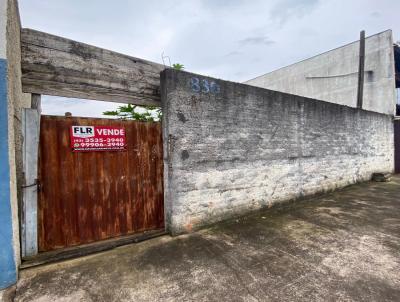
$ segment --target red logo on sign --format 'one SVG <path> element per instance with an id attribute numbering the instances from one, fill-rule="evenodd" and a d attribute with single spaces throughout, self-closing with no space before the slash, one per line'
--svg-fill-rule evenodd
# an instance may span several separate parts
<path id="1" fill-rule="evenodd" d="M 74 151 L 113 151 L 126 150 L 126 144 L 125 129 L 121 127 L 99 126 L 71 126 L 71 146 Z"/>

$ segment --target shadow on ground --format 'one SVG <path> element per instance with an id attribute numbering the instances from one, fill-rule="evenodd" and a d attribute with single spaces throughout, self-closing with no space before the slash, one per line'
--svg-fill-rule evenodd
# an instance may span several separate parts
<path id="1" fill-rule="evenodd" d="M 400 177 L 396 177 L 389 183 L 365 183 L 349 187 L 340 191 L 295 203 L 283 209 L 265 210 L 256 214 L 218 224 L 208 229 L 189 235 L 172 238 L 167 236 L 78 259 L 22 271 L 16 294 L 15 301 L 325 301 L 400 301 Z"/>

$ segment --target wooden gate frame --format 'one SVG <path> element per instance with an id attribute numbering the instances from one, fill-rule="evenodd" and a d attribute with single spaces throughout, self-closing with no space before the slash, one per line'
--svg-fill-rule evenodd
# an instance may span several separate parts
<path id="1" fill-rule="evenodd" d="M 160 85 L 160 72 L 166 68 L 164 65 L 129 56 L 50 34 L 25 28 L 21 30 L 21 53 L 22 87 L 23 92 L 32 94 L 32 109 L 25 109 L 23 116 L 24 128 L 23 166 L 24 178 L 21 217 L 21 235 L 22 257 L 34 256 L 38 253 L 37 230 L 37 190 L 38 146 L 40 119 L 40 95 L 48 95 L 141 105 L 161 106 Z"/>
<path id="2" fill-rule="evenodd" d="M 38 170 L 39 130 L 40 132 L 40 110 L 36 109 L 24 108 L 22 113 L 23 157 L 24 182 L 22 188 L 23 192 L 22 196 L 21 223 L 21 232 L 23 240 L 21 240 L 22 257 L 26 257 L 36 255 L 38 252 L 38 242 L 37 229 L 38 225 L 37 214 L 37 208 L 38 184 L 37 180 Z"/>

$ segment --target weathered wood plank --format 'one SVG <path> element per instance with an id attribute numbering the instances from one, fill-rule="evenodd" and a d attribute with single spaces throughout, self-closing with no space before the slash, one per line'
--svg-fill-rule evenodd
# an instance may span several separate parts
<path id="1" fill-rule="evenodd" d="M 23 129 L 23 162 L 24 178 L 25 178 L 23 190 L 23 212 L 22 227 L 23 231 L 22 238 L 22 256 L 32 256 L 38 254 L 37 219 L 37 193 L 38 163 L 39 134 L 40 112 L 36 109 L 32 109 L 24 108 L 22 117 Z"/>
<path id="2" fill-rule="evenodd" d="M 143 94 L 139 93 L 120 91 L 110 88 L 102 87 L 98 87 L 91 85 L 69 84 L 67 85 L 53 81 L 33 80 L 25 80 L 25 85 L 29 85 L 29 91 L 32 93 L 36 93 L 46 95 L 52 95 L 66 97 L 89 99 L 104 101 L 108 101 L 124 103 L 129 103 L 139 105 L 150 105 L 159 106 L 160 104 L 159 97 L 155 98 L 144 98 Z"/>
<path id="3" fill-rule="evenodd" d="M 140 105 L 160 105 L 160 78 L 159 74 L 165 67 L 159 64 L 67 39 L 30 29 L 22 29 L 21 35 L 22 55 L 22 83 L 24 92 L 80 98 L 129 103 Z"/>
<path id="4" fill-rule="evenodd" d="M 36 109 L 39 113 L 40 115 L 41 111 L 41 95 L 39 94 L 32 94 L 31 97 L 31 107 L 32 109 Z"/>

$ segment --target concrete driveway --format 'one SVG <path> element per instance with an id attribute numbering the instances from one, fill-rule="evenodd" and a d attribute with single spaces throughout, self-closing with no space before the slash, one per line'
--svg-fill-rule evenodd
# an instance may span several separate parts
<path id="1" fill-rule="evenodd" d="M 337 192 L 294 203 L 290 207 L 266 210 L 253 215 L 219 224 L 197 233 L 173 238 L 166 236 L 78 259 L 22 271 L 16 294 L 15 301 L 259 301 L 400 301 L 400 177 L 396 177 L 389 183 L 368 183 L 352 186 Z"/>

